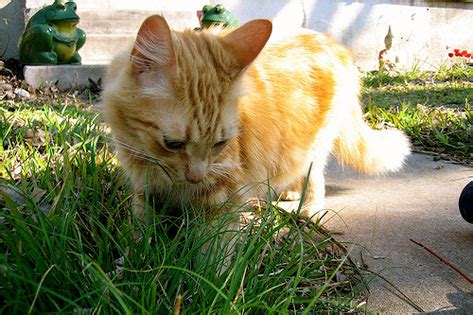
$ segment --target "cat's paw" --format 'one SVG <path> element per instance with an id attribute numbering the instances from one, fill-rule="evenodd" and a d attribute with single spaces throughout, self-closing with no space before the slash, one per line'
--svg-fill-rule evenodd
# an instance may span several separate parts
<path id="1" fill-rule="evenodd" d="M 326 210 L 322 210 L 319 208 L 315 208 L 308 206 L 303 206 L 301 210 L 301 216 L 310 220 L 315 223 L 324 224 L 327 220 L 327 215 L 328 211 Z"/>
<path id="2" fill-rule="evenodd" d="M 301 216 L 310 220 L 315 223 L 324 224 L 328 218 L 327 213 L 328 212 L 324 206 L 324 202 L 323 198 L 319 198 L 316 200 L 310 199 L 302 205 L 301 212 L 300 211 Z"/>
<path id="3" fill-rule="evenodd" d="M 301 195 L 299 192 L 295 191 L 283 191 L 280 195 L 280 199 L 284 201 L 295 201 L 300 200 L 301 196 Z"/>

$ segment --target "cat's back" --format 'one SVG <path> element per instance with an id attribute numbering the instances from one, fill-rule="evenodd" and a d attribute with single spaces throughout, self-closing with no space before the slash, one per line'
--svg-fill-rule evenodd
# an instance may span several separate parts
<path id="1" fill-rule="evenodd" d="M 358 87 L 358 71 L 354 64 L 351 52 L 328 36 L 308 29 L 302 29 L 281 35 L 277 34 L 270 41 L 247 71 L 244 80 L 245 93 L 246 97 L 241 104 L 244 110 L 270 110 L 276 113 L 284 113 L 287 108 L 300 111 L 309 111 L 323 100 L 326 105 L 332 104 L 331 100 L 336 92 L 346 86 L 356 94 Z"/>
<path id="2" fill-rule="evenodd" d="M 280 35 L 276 34 L 269 42 L 255 62 L 256 67 L 264 68 L 267 71 L 288 72 L 288 73 L 304 71 L 315 68 L 328 71 L 336 71 L 340 68 L 349 67 L 353 65 L 353 60 L 351 52 L 327 35 L 310 30 L 301 28 L 301 29 Z"/>

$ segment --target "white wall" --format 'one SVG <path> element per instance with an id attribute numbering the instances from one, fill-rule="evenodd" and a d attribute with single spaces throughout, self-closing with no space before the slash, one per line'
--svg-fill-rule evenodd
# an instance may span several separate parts
<path id="1" fill-rule="evenodd" d="M 255 1 L 249 0 L 221 0 L 242 22 L 253 18 L 260 17 L 275 18 L 277 24 L 284 24 L 288 27 L 301 26 L 327 33 L 353 50 L 355 58 L 359 66 L 368 69 L 376 68 L 378 63 L 377 58 L 379 51 L 384 48 L 384 39 L 390 25 L 394 36 L 393 53 L 399 57 L 401 66 L 409 67 L 416 66 L 423 68 L 435 68 L 448 61 L 448 52 L 455 48 L 473 50 L 473 3 L 462 3 L 458 1 L 372 0 L 349 1 L 329 0 L 294 0 L 290 1 L 272 0 Z"/>
<path id="2" fill-rule="evenodd" d="M 174 10 L 183 11 L 188 10 L 194 7 L 201 7 L 209 2 L 204 0 L 130 0 L 103 0 L 99 1 L 95 0 L 75 0 L 79 10 L 138 10 L 142 11 L 151 10 L 149 11 L 158 10 Z M 26 7 L 31 8 L 37 8 L 51 3 L 55 0 L 22 0 L 26 2 Z"/>
<path id="3" fill-rule="evenodd" d="M 454 48 L 473 50 L 473 3 L 458 3 L 443 1 L 375 1 L 371 0 L 354 1 L 304 0 L 307 16 L 307 20 L 305 26 L 328 33 L 354 50 L 355 57 L 364 68 L 371 68 L 376 67 L 376 53 L 384 47 L 384 38 L 390 25 L 394 36 L 393 48 L 403 64 L 410 67 L 414 65 L 422 67 L 436 67 L 448 60 L 447 52 Z"/>
<path id="4" fill-rule="evenodd" d="M 203 5 L 209 3 L 213 4 L 222 3 L 236 15 L 241 23 L 254 18 L 269 18 L 274 20 L 277 29 L 297 27 L 301 26 L 328 33 L 353 50 L 358 65 L 368 69 L 376 68 L 378 52 L 384 47 L 384 38 L 390 25 L 394 35 L 393 51 L 400 57 L 401 64 L 406 66 L 435 67 L 447 61 L 447 51 L 456 48 L 473 50 L 473 3 L 463 3 L 459 1 L 375 0 L 350 0 L 344 1 L 334 0 L 183 0 L 77 0 L 79 13 L 96 10 L 108 11 L 113 18 L 113 10 L 128 10 L 157 12 L 161 11 L 192 12 L 201 9 Z M 0 0 L 0 18 L 9 19 L 8 33 L 15 22 L 10 11 L 21 2 L 32 11 L 46 4 L 52 3 L 53 0 Z M 7 6 L 10 8 L 7 17 L 2 8 Z M 0 31 L 5 32 L 5 27 L 0 19 Z M 0 56 L 2 53 L 2 43 L 0 43 Z M 189 18 L 189 14 L 181 16 Z"/>

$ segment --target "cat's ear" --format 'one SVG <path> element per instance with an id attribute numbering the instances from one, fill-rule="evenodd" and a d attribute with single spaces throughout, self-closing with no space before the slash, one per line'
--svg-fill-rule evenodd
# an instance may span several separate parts
<path id="1" fill-rule="evenodd" d="M 138 76 L 142 73 L 146 72 L 156 67 L 164 67 L 173 68 L 176 63 L 176 59 L 171 39 L 171 31 L 167 23 L 164 18 L 158 15 L 152 15 L 143 22 L 138 32 L 136 40 L 131 53 L 132 70 L 133 76 Z"/>
<path id="2" fill-rule="evenodd" d="M 242 69 L 246 67 L 256 58 L 267 42 L 272 32 L 272 24 L 269 20 L 261 19 L 253 20 L 245 24 L 223 38 L 224 43 L 232 53 L 233 53 Z"/>

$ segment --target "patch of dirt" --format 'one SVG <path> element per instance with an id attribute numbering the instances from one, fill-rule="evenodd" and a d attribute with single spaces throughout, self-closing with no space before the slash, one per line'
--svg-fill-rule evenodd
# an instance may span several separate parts
<path id="1" fill-rule="evenodd" d="M 23 66 L 17 59 L 11 59 L 4 61 L 0 59 L 0 104 L 5 105 L 9 108 L 15 106 L 12 106 L 14 102 L 23 101 L 33 102 L 34 104 L 50 102 L 55 103 L 59 101 L 64 104 L 74 104 L 85 107 L 100 101 L 100 94 L 102 89 L 101 82 L 95 82 L 91 81 L 88 88 L 81 90 L 60 91 L 55 85 L 50 85 L 36 89 L 32 88 L 24 79 L 23 74 Z"/>

